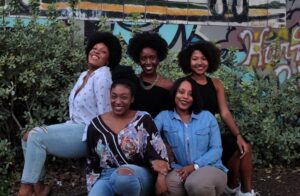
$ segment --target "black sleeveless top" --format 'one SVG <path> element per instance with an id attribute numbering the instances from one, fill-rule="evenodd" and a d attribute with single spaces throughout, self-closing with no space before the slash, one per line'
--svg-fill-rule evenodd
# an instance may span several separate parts
<path id="1" fill-rule="evenodd" d="M 150 90 L 146 90 L 139 85 L 139 87 L 137 90 L 134 103 L 132 105 L 132 109 L 149 112 L 148 113 L 153 117 L 151 118 L 155 118 L 158 113 L 164 110 L 170 109 L 169 108 L 170 103 L 169 99 L 170 97 L 170 93 L 167 89 L 157 86 L 153 86 Z M 144 82 L 146 85 L 150 85 L 150 83 Z"/>
<path id="2" fill-rule="evenodd" d="M 207 83 L 204 85 L 202 85 L 198 83 L 194 80 L 196 83 L 197 88 L 203 100 L 203 109 L 209 111 L 214 115 L 217 113 L 219 113 L 219 109 L 218 105 L 216 89 L 211 78 L 209 77 L 207 77 Z"/>

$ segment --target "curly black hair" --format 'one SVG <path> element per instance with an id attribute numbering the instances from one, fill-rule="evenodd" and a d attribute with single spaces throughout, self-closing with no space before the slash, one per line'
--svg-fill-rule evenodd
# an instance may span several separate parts
<path id="1" fill-rule="evenodd" d="M 127 86 L 130 90 L 132 95 L 134 96 L 136 93 L 138 86 L 139 80 L 134 71 L 132 68 L 133 67 L 128 66 L 120 65 L 113 70 L 112 75 L 112 80 L 113 82 L 111 86 L 111 89 L 120 84 Z"/>
<path id="2" fill-rule="evenodd" d="M 175 98 L 179 87 L 182 83 L 182 82 L 186 81 L 190 83 L 192 87 L 192 91 L 193 103 L 191 107 L 189 108 L 189 112 L 192 113 L 192 112 L 196 114 L 197 114 L 203 110 L 203 100 L 198 90 L 196 85 L 197 85 L 195 81 L 189 77 L 182 77 L 184 78 L 180 78 L 175 81 L 171 90 L 170 93 L 171 100 L 170 101 L 170 110 L 172 110 L 176 107 Z"/>
<path id="3" fill-rule="evenodd" d="M 127 52 L 128 50 L 128 55 L 132 58 L 135 63 L 139 64 L 140 62 L 140 54 L 142 50 L 143 49 L 148 47 L 156 51 L 159 59 L 159 61 L 163 61 L 166 57 L 168 53 L 168 45 L 166 41 L 157 33 L 151 32 L 143 32 L 141 33 L 137 33 L 131 38 L 129 42 Z"/>
<path id="4" fill-rule="evenodd" d="M 106 45 L 108 47 L 109 51 L 109 63 L 107 66 L 112 70 L 117 66 L 118 66 L 121 59 L 122 52 L 122 48 L 119 39 L 111 33 L 109 32 L 97 32 L 93 34 L 88 40 L 86 48 L 86 53 L 87 59 L 89 53 L 92 49 L 97 43 L 102 43 Z"/>
<path id="5" fill-rule="evenodd" d="M 188 74 L 192 72 L 190 63 L 190 59 L 194 51 L 197 50 L 201 51 L 208 61 L 208 68 L 207 73 L 212 73 L 218 69 L 221 59 L 221 53 L 220 49 L 211 42 L 206 41 L 202 41 L 190 45 L 186 48 L 179 52 L 178 57 L 178 63 L 182 70 L 185 74 Z"/>

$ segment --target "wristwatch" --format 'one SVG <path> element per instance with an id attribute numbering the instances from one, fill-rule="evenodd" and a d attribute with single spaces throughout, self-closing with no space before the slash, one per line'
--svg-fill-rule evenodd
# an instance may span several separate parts
<path id="1" fill-rule="evenodd" d="M 194 164 L 194 170 L 198 170 L 199 168 L 198 164 Z"/>

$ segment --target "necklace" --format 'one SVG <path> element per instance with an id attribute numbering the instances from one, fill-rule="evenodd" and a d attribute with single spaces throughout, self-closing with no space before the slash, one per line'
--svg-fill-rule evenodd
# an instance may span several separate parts
<path id="1" fill-rule="evenodd" d="M 141 85 L 143 89 L 148 90 L 152 89 L 158 81 L 159 79 L 159 75 L 157 74 L 156 78 L 153 82 L 153 83 L 149 85 L 145 85 L 145 84 L 142 78 L 142 75 L 140 75 L 139 79 L 140 85 Z"/>

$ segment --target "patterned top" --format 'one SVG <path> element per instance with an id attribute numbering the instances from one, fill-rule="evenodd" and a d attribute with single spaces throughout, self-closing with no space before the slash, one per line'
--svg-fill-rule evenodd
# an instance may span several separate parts
<path id="1" fill-rule="evenodd" d="M 168 160 L 166 148 L 157 130 L 152 118 L 147 112 L 137 111 L 134 118 L 129 123 L 126 127 L 117 134 L 112 131 L 105 123 L 100 116 L 94 118 L 88 128 L 87 138 L 88 156 L 87 173 L 92 175 L 87 175 L 87 183 L 89 188 L 96 180 L 95 173 L 97 174 L 101 173 L 101 170 L 107 168 L 116 168 L 125 164 L 133 164 L 141 166 L 150 166 L 149 160 Z"/>
<path id="2" fill-rule="evenodd" d="M 77 95 L 75 95 L 76 91 L 83 84 L 83 80 L 87 73 L 87 71 L 83 72 L 74 86 L 70 94 L 69 99 L 69 115 L 71 120 L 66 122 L 79 123 L 83 123 L 87 125 L 83 136 L 83 142 L 86 138 L 86 133 L 87 127 L 92 119 L 96 116 L 111 111 L 110 98 L 110 87 L 112 83 L 111 76 L 110 68 L 106 66 L 103 66 L 93 72 L 89 77 L 86 84 Z"/>

